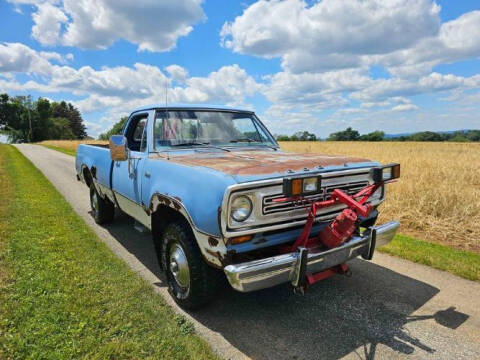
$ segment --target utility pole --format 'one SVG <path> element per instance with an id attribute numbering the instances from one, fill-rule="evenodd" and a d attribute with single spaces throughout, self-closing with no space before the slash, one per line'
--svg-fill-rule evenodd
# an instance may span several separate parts
<path id="1" fill-rule="evenodd" d="M 30 110 L 29 108 L 30 104 L 28 102 L 27 111 L 28 111 L 29 125 L 30 130 L 29 135 L 29 142 L 32 142 L 33 135 L 33 131 L 32 127 L 31 118 Z"/>
<path id="2" fill-rule="evenodd" d="M 31 119 L 30 105 L 31 101 L 31 97 L 29 96 L 24 96 L 26 97 L 21 97 L 22 101 L 22 105 L 27 109 L 28 115 L 29 127 L 28 142 L 32 142 L 33 136 L 33 131 Z"/>

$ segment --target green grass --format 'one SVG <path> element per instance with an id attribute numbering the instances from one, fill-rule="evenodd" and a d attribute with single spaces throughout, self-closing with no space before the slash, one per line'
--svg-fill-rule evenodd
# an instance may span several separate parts
<path id="1" fill-rule="evenodd" d="M 442 270 L 447 271 L 470 280 L 480 280 L 480 255 L 464 251 L 458 250 L 445 246 L 428 242 L 403 235 L 397 235 L 393 241 L 386 246 L 382 247 L 379 251 L 403 258 L 415 262 L 423 264 Z M 52 146 L 47 147 L 75 156 L 75 151 Z"/>
<path id="2" fill-rule="evenodd" d="M 76 150 L 68 149 L 51 145 L 40 144 L 40 145 L 50 149 L 54 150 L 67 154 L 67 155 L 76 156 Z"/>
<path id="3" fill-rule="evenodd" d="M 135 359 L 141 358 L 160 359 L 208 359 L 215 358 L 209 346 L 195 334 L 191 323 L 181 316 L 175 315 L 160 296 L 155 294 L 152 287 L 131 271 L 123 261 L 115 257 L 39 171 L 11 145 L 0 145 L 0 359 Z"/>
<path id="4" fill-rule="evenodd" d="M 392 242 L 380 248 L 379 251 L 393 255 L 418 263 L 424 264 L 438 269 L 443 270 L 470 280 L 480 280 L 480 255 L 464 251 L 453 249 L 449 247 L 420 240 L 410 237 L 402 235 L 397 235 Z"/>

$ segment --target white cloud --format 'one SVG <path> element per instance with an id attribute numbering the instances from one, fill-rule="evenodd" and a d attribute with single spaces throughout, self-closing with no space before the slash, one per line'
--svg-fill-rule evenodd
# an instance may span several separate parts
<path id="1" fill-rule="evenodd" d="M 322 0 L 310 6 L 303 0 L 268 1 L 260 0 L 250 6 L 239 16 L 234 21 L 225 23 L 221 31 L 221 43 L 236 52 L 266 57 L 281 57 L 284 68 L 294 72 L 317 71 L 323 69 L 358 66 L 367 62 L 369 55 L 386 54 L 396 50 L 410 48 L 422 38 L 436 35 L 440 29 L 439 6 L 429 0 L 363 0 Z"/>
<path id="2" fill-rule="evenodd" d="M 81 68 L 75 73 L 66 72 L 67 76 L 63 80 L 55 79 L 49 84 L 56 89 L 69 89 L 80 95 L 90 95 L 86 98 L 76 103 L 83 112 L 96 111 L 113 108 L 117 111 L 121 110 L 127 113 L 137 106 L 153 103 L 163 103 L 165 98 L 165 84 L 169 85 L 168 92 L 168 102 L 173 103 L 215 103 L 235 105 L 244 104 L 245 97 L 254 94 L 258 88 L 258 84 L 242 69 L 237 65 L 223 67 L 205 77 L 193 77 L 185 79 L 185 85 L 171 87 L 171 80 L 156 67 L 137 63 L 134 68 L 105 68 L 99 71 Z M 149 75 L 153 81 L 142 82 L 138 79 L 146 79 Z M 95 82 L 89 81 L 91 77 L 96 78 Z M 131 85 L 137 83 L 137 87 Z"/>
<path id="3" fill-rule="evenodd" d="M 37 4 L 38 11 L 32 14 L 32 18 L 34 22 L 34 26 L 32 28 L 32 36 L 43 45 L 56 45 L 60 40 L 60 33 L 62 24 L 66 23 L 68 19 L 64 12 L 58 7 L 48 3 Z"/>
<path id="4" fill-rule="evenodd" d="M 96 123 L 85 121 L 84 123 L 86 127 L 87 133 L 90 135 L 94 134 L 94 136 L 97 136 L 102 132 L 103 128 L 102 126 Z"/>
<path id="5" fill-rule="evenodd" d="M 272 76 L 267 78 L 268 82 L 261 88 L 268 100 L 277 106 L 288 106 L 303 105 L 318 109 L 333 107 L 343 106 L 347 101 L 343 96 L 344 93 L 362 89 L 369 85 L 372 81 L 364 70 L 339 70 L 322 73 L 313 73 L 293 74 L 289 72 L 280 72 Z"/>
<path id="6" fill-rule="evenodd" d="M 382 56 L 378 56 L 371 59 L 372 62 L 380 63 L 388 67 L 389 71 L 394 75 L 401 77 L 413 77 L 429 73 L 435 65 L 446 63 L 452 63 L 461 60 L 480 57 L 480 37 L 475 35 L 480 27 L 480 11 L 473 11 L 462 15 L 456 19 L 442 24 L 438 34 L 436 36 L 423 38 L 412 47 L 407 49 L 399 50 Z"/>
<path id="7" fill-rule="evenodd" d="M 56 1 L 32 0 L 10 0 L 17 4 L 33 4 L 36 8 L 36 12 L 32 16 L 34 23 L 31 35 L 43 45 L 66 45 L 89 49 L 106 49 L 121 38 L 138 46 L 138 51 L 168 51 L 175 47 L 177 41 L 180 37 L 188 35 L 193 29 L 193 25 L 205 19 L 205 15 L 201 6 L 203 0 L 187 0 L 163 1 L 141 0 L 136 1 L 124 0 L 60 0 Z"/>
<path id="8" fill-rule="evenodd" d="M 433 0 L 362 0 L 322 0 L 309 5 L 304 0 L 259 0 L 246 8 L 243 14 L 224 24 L 220 34 L 222 45 L 236 52 L 269 58 L 278 57 L 282 59 L 282 65 L 285 71 L 296 73 L 308 72 L 313 73 L 345 68 L 362 68 L 374 65 L 383 65 L 394 77 L 411 78 L 428 75 L 435 65 L 480 57 L 480 37 L 475 35 L 480 27 L 480 11 L 471 11 L 455 19 L 442 24 L 439 17 L 440 7 Z"/>
<path id="9" fill-rule="evenodd" d="M 65 66 L 56 66 L 48 85 L 54 89 L 60 89 L 70 91 L 76 94 L 83 94 L 90 93 L 102 96 L 115 96 L 123 98 L 146 98 L 152 95 L 159 94 L 159 89 L 164 88 L 165 76 L 158 67 L 154 66 L 137 63 L 132 67 L 121 66 L 115 67 L 105 67 L 100 70 L 96 70 L 88 66 L 82 67 L 77 70 L 71 67 Z"/>
<path id="10" fill-rule="evenodd" d="M 426 129 L 452 129 L 454 123 L 444 124 L 445 118 L 439 115 L 447 113 L 451 116 L 456 116 L 454 111 L 445 111 L 441 114 L 422 115 L 420 122 L 413 123 L 409 117 L 422 111 L 418 105 L 412 103 L 411 96 L 441 93 L 476 91 L 480 88 L 480 75 L 466 77 L 434 73 L 418 78 L 406 78 L 372 79 L 364 69 L 340 70 L 321 73 L 311 73 L 293 74 L 289 72 L 281 72 L 266 78 L 267 82 L 261 85 L 261 91 L 272 104 L 265 113 L 273 132 L 290 134 L 299 130 L 307 130 L 324 137 L 332 132 L 351 126 L 364 132 L 394 129 L 398 132 L 414 129 L 418 131 Z M 465 116 L 462 121 L 454 124 L 462 124 L 463 128 L 476 127 L 472 124 L 478 121 L 474 111 L 480 111 L 478 106 L 476 110 L 472 110 L 469 119 Z M 332 114 L 331 110 L 339 109 Z"/>
<path id="11" fill-rule="evenodd" d="M 0 43 L 0 73 L 8 74 L 17 73 L 32 73 L 38 75 L 51 75 L 52 70 L 54 65 L 50 62 L 54 61 L 61 64 L 65 64 L 69 61 L 73 60 L 73 55 L 69 53 L 65 55 L 55 52 L 37 51 L 21 43 Z"/>
<path id="12" fill-rule="evenodd" d="M 416 110 L 420 109 L 414 104 L 401 104 L 394 106 L 392 109 L 392 111 L 403 112 Z"/>
<path id="13" fill-rule="evenodd" d="M 449 48 L 454 51 L 458 50 L 467 56 L 479 55 L 480 49 L 480 41 L 478 36 L 473 36 L 480 27 L 480 11 L 474 11 L 467 13 L 452 21 L 443 24 L 439 36 L 439 38 L 446 48 Z"/>
<path id="14" fill-rule="evenodd" d="M 254 94 L 259 90 L 259 86 L 253 78 L 247 74 L 245 70 L 235 64 L 228 66 L 223 66 L 217 71 L 210 73 L 208 77 L 192 77 L 186 80 L 187 87 L 180 91 L 178 96 L 180 101 L 197 102 L 203 102 L 210 101 L 231 104 L 242 104 L 246 96 L 250 96 Z"/>
<path id="15" fill-rule="evenodd" d="M 184 83 L 188 75 L 188 71 L 184 68 L 178 65 L 174 64 L 169 66 L 165 67 L 165 71 L 170 75 L 173 80 L 178 82 L 180 83 Z"/>
<path id="16" fill-rule="evenodd" d="M 50 52 L 42 51 L 38 54 L 43 58 L 50 61 L 54 61 L 60 64 L 65 64 L 74 59 L 74 55 L 70 53 L 63 55 L 56 52 Z"/>
<path id="17" fill-rule="evenodd" d="M 443 91 L 463 89 L 471 89 L 480 87 L 480 75 L 476 75 L 469 77 L 463 77 L 450 74 L 445 75 L 437 73 L 432 73 L 427 76 L 422 77 L 418 79 L 402 79 L 398 78 L 382 79 L 373 80 L 368 86 L 361 90 L 351 93 L 352 98 L 368 102 L 383 100 L 390 98 L 409 96 L 421 94 L 429 94 Z"/>
<path id="18" fill-rule="evenodd" d="M 338 117 L 336 116 L 340 117 L 346 115 L 354 114 L 363 113 L 367 112 L 367 110 L 363 108 L 342 108 L 344 109 L 340 109 L 333 114 L 333 116 Z"/>
<path id="19" fill-rule="evenodd" d="M 41 75 L 46 75 L 50 73 L 52 66 L 49 60 L 52 59 L 61 60 L 62 56 L 60 54 L 51 52 L 38 52 L 20 43 L 0 43 L 0 73 L 16 72 L 35 73 Z"/>
<path id="20" fill-rule="evenodd" d="M 90 113 L 96 111 L 103 111 L 107 109 L 113 109 L 119 107 L 123 107 L 124 100 L 118 97 L 104 96 L 88 96 L 88 97 L 78 101 L 73 102 L 79 109 L 82 113 Z"/>
<path id="21" fill-rule="evenodd" d="M 367 109 L 381 107 L 389 106 L 392 103 L 388 100 L 384 100 L 386 101 L 377 101 L 363 102 L 360 107 L 363 108 Z"/>

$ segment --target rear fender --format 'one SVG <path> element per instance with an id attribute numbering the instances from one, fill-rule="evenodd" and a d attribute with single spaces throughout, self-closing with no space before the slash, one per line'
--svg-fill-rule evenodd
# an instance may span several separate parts
<path id="1" fill-rule="evenodd" d="M 113 195 L 113 192 L 106 186 L 102 184 L 97 180 L 96 175 L 96 169 L 93 165 L 90 169 L 85 165 L 83 164 L 81 168 L 82 169 L 79 176 L 81 181 L 85 183 L 89 188 L 93 184 L 95 188 L 98 193 L 102 198 L 110 200 L 112 203 L 116 204 L 116 200 Z"/>

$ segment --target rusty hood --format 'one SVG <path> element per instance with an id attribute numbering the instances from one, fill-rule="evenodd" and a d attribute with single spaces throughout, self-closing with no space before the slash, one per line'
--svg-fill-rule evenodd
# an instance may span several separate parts
<path id="1" fill-rule="evenodd" d="M 239 182 L 256 180 L 282 176 L 286 174 L 312 172 L 343 169 L 353 167 L 359 167 L 372 166 L 377 164 L 369 160 L 362 158 L 321 154 L 294 153 L 279 151 L 260 151 L 255 151 L 207 152 L 195 152 L 187 154 L 170 154 L 168 160 L 182 165 L 196 167 L 204 167 L 219 171 L 232 176 Z"/>

